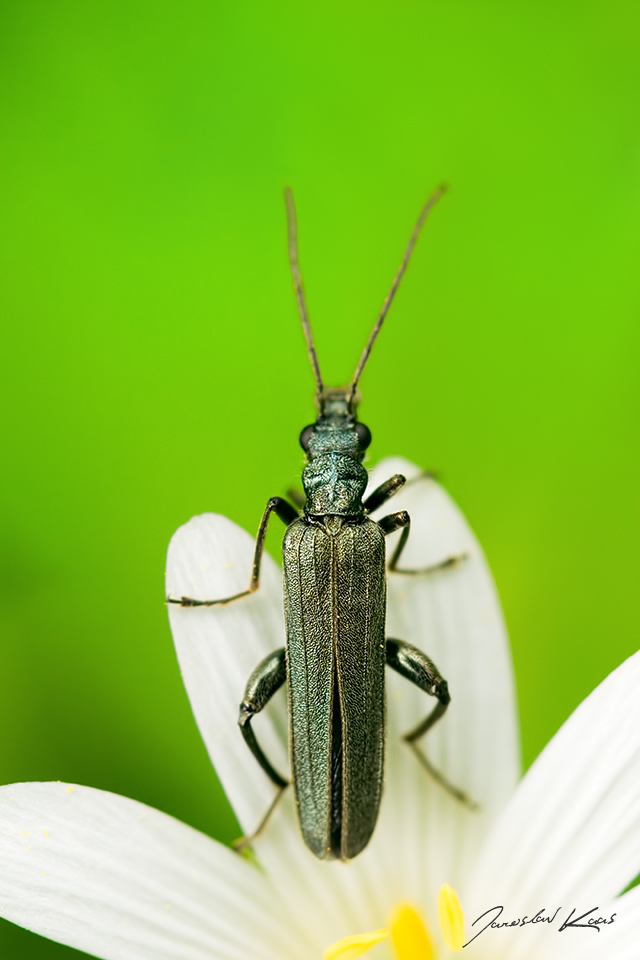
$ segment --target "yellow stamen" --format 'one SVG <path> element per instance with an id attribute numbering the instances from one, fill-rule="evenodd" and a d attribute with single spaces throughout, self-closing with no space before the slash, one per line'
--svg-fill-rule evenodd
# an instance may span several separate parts
<path id="1" fill-rule="evenodd" d="M 434 954 L 433 947 L 424 922 L 416 908 L 411 903 L 400 903 L 393 911 L 390 922 L 392 941 L 398 960 L 433 960 Z"/>
<path id="2" fill-rule="evenodd" d="M 366 952 L 389 935 L 388 929 L 379 929 L 372 932 L 351 936 L 335 942 L 324 950 L 323 955 L 324 960 L 354 960 Z"/>
<path id="3" fill-rule="evenodd" d="M 464 919 L 462 909 L 456 893 L 450 885 L 445 883 L 440 889 L 438 897 L 438 914 L 443 938 L 447 946 L 452 950 L 456 951 L 461 950 L 464 944 Z"/>

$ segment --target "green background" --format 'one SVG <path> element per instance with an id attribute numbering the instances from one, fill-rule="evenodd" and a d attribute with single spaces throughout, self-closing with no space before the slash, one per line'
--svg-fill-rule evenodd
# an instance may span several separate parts
<path id="1" fill-rule="evenodd" d="M 399 452 L 438 472 L 478 532 L 495 572 L 512 637 L 527 764 L 584 696 L 638 645 L 638 338 L 640 230 L 640 14 L 636 3 L 439 1 L 217 2 L 5 0 L 0 13 L 2 396 L 0 782 L 58 779 L 82 782 L 138 798 L 229 842 L 238 831 L 206 758 L 178 674 L 163 604 L 163 563 L 172 530 L 196 512 L 219 510 L 254 532 L 265 501 L 294 481 L 302 463 L 297 434 L 313 415 L 313 387 L 288 276 L 282 186 L 292 183 L 299 207 L 302 263 L 323 371 L 329 383 L 349 378 L 422 202 L 442 179 L 453 186 L 433 214 L 363 380 L 362 416 L 373 431 L 372 459 Z M 2 923 L 0 957 L 71 958 L 72 952 Z"/>

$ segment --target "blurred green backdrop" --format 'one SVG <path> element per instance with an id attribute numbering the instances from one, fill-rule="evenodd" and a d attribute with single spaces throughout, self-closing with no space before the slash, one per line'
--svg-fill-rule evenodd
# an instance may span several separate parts
<path id="1" fill-rule="evenodd" d="M 333 383 L 350 376 L 423 200 L 445 178 L 453 189 L 434 212 L 363 381 L 362 416 L 374 431 L 373 458 L 399 452 L 438 472 L 471 519 L 492 563 L 511 630 L 528 764 L 580 700 L 638 645 L 638 340 L 640 228 L 640 14 L 634 2 L 486 2 L 475 0 L 325 3 L 266 2 L 5 0 L 0 11 L 0 93 L 2 192 L 3 488 L 0 509 L 2 606 L 0 782 L 61 778 L 120 792 L 161 808 L 227 842 L 238 832 L 197 734 L 177 669 L 163 603 L 163 556 L 172 531 L 196 512 L 223 511 L 254 532 L 267 496 L 283 492 L 301 468 L 298 431 L 312 416 L 312 382 L 288 277 L 282 186 L 291 182 L 298 201 L 303 267 L 323 370 Z M 75 953 L 2 923 L 0 957 L 64 958 Z"/>

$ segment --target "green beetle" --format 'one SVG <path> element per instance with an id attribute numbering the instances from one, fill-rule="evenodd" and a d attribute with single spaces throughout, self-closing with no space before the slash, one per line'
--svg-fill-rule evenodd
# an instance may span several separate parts
<path id="1" fill-rule="evenodd" d="M 392 285 L 349 385 L 330 389 L 323 384 L 307 311 L 298 258 L 295 207 L 290 189 L 286 193 L 290 262 L 297 302 L 316 383 L 317 419 L 299 435 L 308 460 L 301 477 L 306 497 L 289 492 L 296 505 L 278 496 L 269 499 L 258 530 L 250 582 L 246 590 L 221 599 L 168 598 L 168 602 L 188 607 L 214 606 L 240 600 L 258 590 L 262 555 L 269 519 L 274 512 L 287 526 L 283 541 L 284 599 L 287 645 L 264 658 L 250 676 L 240 708 L 239 727 L 249 748 L 278 791 L 255 833 L 236 844 L 244 849 L 260 833 L 289 783 L 272 765 L 257 741 L 250 722 L 287 680 L 292 777 L 300 828 L 307 847 L 320 859 L 352 859 L 366 847 L 374 831 L 382 795 L 385 731 L 385 667 L 390 667 L 438 701 L 428 716 L 404 737 L 428 771 L 461 802 L 473 806 L 468 797 L 433 768 L 416 743 L 445 712 L 450 701 L 447 683 L 427 655 L 403 640 L 386 637 L 386 570 L 415 574 L 441 570 L 463 559 L 459 554 L 423 570 L 400 569 L 399 562 L 410 532 L 410 517 L 404 510 L 375 521 L 369 516 L 405 484 L 405 477 L 397 473 L 363 500 L 369 476 L 362 463 L 372 436 L 367 426 L 357 420 L 358 382 L 428 214 L 446 188 L 439 186 L 423 207 Z M 386 563 L 385 536 L 397 530 L 403 531 L 390 561 Z"/>

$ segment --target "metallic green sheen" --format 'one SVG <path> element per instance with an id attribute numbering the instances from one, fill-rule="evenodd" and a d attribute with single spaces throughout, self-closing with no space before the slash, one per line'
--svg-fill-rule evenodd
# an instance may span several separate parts
<path id="1" fill-rule="evenodd" d="M 334 698 L 339 697 L 342 751 L 342 810 L 337 812 L 341 828 L 340 852 L 333 852 L 345 860 L 356 856 L 369 842 L 378 816 L 383 780 L 384 738 L 385 605 L 386 598 L 384 533 L 376 522 L 364 517 L 347 519 L 336 516 L 301 517 L 288 527 L 283 541 L 284 585 L 292 772 L 299 823 L 306 843 L 318 858 L 331 857 L 332 755 L 339 744 L 332 743 Z"/>

